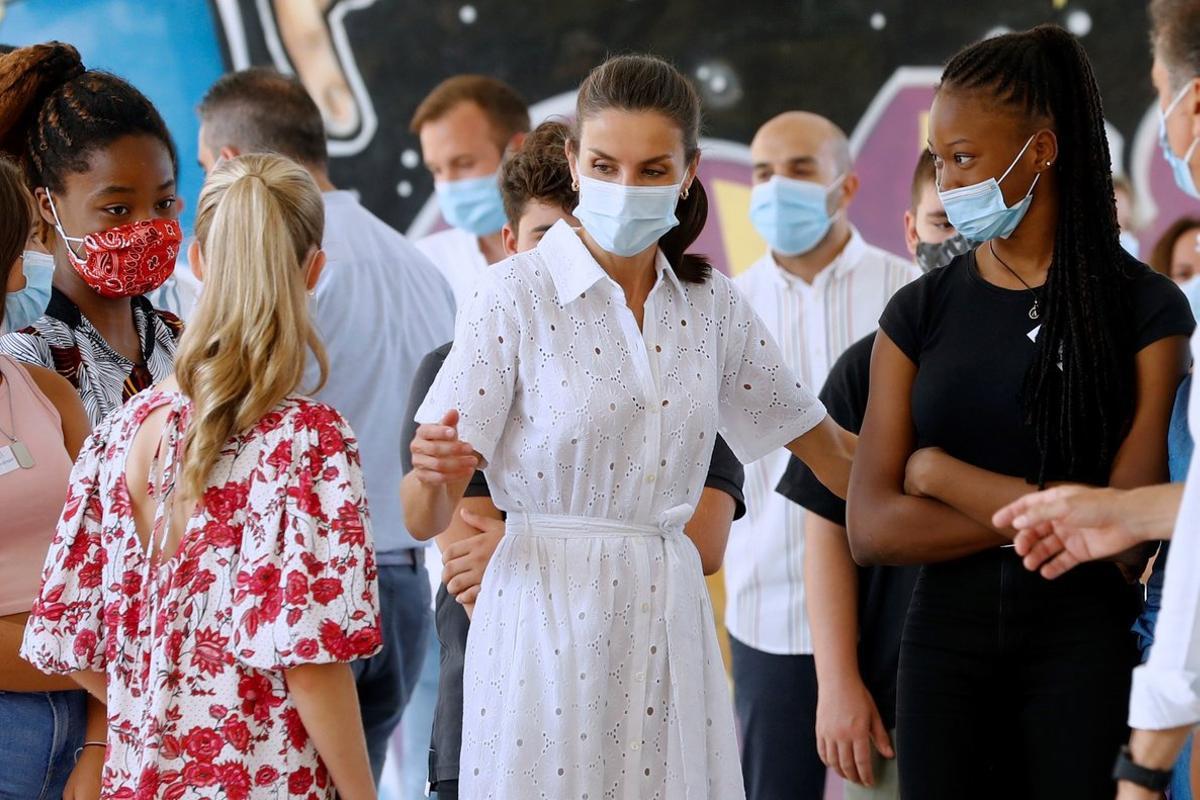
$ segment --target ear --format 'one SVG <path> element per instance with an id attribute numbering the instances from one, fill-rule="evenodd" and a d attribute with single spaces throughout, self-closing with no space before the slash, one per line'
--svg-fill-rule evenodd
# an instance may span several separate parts
<path id="1" fill-rule="evenodd" d="M 916 228 L 916 217 L 912 210 L 905 210 L 903 217 L 906 248 L 911 256 L 915 258 L 919 238 Z"/>
<path id="2" fill-rule="evenodd" d="M 511 224 L 507 222 L 503 225 L 501 232 L 503 248 L 506 256 L 512 256 L 518 252 L 518 237 Z"/>
<path id="3" fill-rule="evenodd" d="M 1054 132 L 1048 129 L 1044 129 L 1037 132 L 1034 141 L 1028 150 L 1033 153 L 1035 172 L 1040 173 L 1051 168 L 1058 158 L 1058 149 L 1057 138 Z"/>
<path id="4" fill-rule="evenodd" d="M 198 239 L 193 238 L 187 249 L 187 259 L 192 273 L 198 281 L 204 282 L 204 267 L 199 243 Z"/>
<path id="5" fill-rule="evenodd" d="M 230 160 L 236 158 L 241 154 L 238 149 L 227 145 L 220 148 L 219 153 L 219 158 L 222 160 Z"/>
<path id="6" fill-rule="evenodd" d="M 1200 77 L 1192 80 L 1192 102 L 1190 107 L 1192 134 L 1193 138 L 1200 138 Z"/>
<path id="7" fill-rule="evenodd" d="M 857 193 L 860 187 L 860 180 L 855 172 L 851 171 L 843 178 L 841 196 L 836 208 L 840 211 L 845 211 L 850 205 Z"/>
<path id="8" fill-rule="evenodd" d="M 39 187 L 34 190 L 35 201 L 40 218 L 45 223 L 53 229 L 55 225 L 55 219 L 53 211 L 51 208 L 51 201 L 48 190 L 43 187 Z"/>
<path id="9" fill-rule="evenodd" d="M 689 165 L 683 181 L 682 191 L 686 192 L 690 191 L 691 185 L 695 181 L 698 173 L 701 154 L 698 150 L 696 154 Z"/>
<path id="10" fill-rule="evenodd" d="M 577 161 L 577 154 L 573 144 L 569 139 L 564 143 L 564 147 L 573 186 L 579 186 L 579 173 Z"/>
<path id="11" fill-rule="evenodd" d="M 509 139 L 502 157 L 520 150 L 528 134 L 525 132 L 517 132 Z"/>
<path id="12" fill-rule="evenodd" d="M 315 291 L 318 281 L 327 262 L 326 254 L 323 250 L 318 248 L 313 251 L 306 268 L 306 289 L 309 291 Z"/>

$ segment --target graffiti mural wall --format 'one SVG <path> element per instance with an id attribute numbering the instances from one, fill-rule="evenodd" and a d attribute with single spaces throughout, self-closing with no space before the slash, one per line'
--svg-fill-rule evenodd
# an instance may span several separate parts
<path id="1" fill-rule="evenodd" d="M 851 214 L 869 238 L 893 250 L 903 250 L 899 224 L 912 164 L 922 143 L 925 111 L 939 65 L 961 44 L 992 33 L 1054 20 L 1084 37 L 1103 89 L 1117 170 L 1133 176 L 1139 195 L 1144 249 L 1184 202 L 1156 157 L 1144 17 L 1141 4 L 1120 0 L 979 0 L 968 5 L 942 0 L 918 4 L 896 0 L 741 0 L 592 0 L 586 3 L 417 0 L 177 0 L 152 4 L 130 0 L 7 0 L 0 26 L 0 40 L 14 45 L 57 37 L 77 44 L 90 64 L 117 71 L 134 81 L 161 106 L 182 147 L 184 190 L 193 199 L 200 180 L 194 164 L 194 104 L 221 70 L 265 63 L 298 75 L 309 88 L 327 120 L 335 182 L 357 191 L 368 206 L 400 229 L 420 234 L 440 224 L 429 202 L 431 186 L 407 120 L 425 91 L 446 75 L 472 71 L 497 75 L 522 90 L 540 116 L 570 111 L 570 94 L 589 67 L 611 52 L 650 50 L 668 57 L 694 77 L 705 99 L 707 144 L 703 174 L 714 196 L 713 221 L 699 245 L 733 272 L 755 258 L 762 247 L 745 220 L 748 198 L 745 144 L 761 120 L 788 108 L 807 108 L 827 115 L 852 135 L 864 186 Z"/>

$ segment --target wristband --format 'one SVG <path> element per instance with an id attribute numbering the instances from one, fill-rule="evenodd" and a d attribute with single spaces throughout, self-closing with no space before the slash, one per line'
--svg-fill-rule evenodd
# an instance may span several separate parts
<path id="1" fill-rule="evenodd" d="M 1146 789 L 1157 792 L 1162 792 L 1169 787 L 1173 773 L 1173 769 L 1161 770 L 1152 769 L 1139 765 L 1134 760 L 1130 749 L 1127 745 L 1122 747 L 1113 769 L 1113 780 L 1124 780 Z"/>
<path id="2" fill-rule="evenodd" d="M 86 742 L 75 751 L 75 761 L 77 762 L 84 749 L 88 747 L 107 747 L 107 741 L 84 741 Z"/>

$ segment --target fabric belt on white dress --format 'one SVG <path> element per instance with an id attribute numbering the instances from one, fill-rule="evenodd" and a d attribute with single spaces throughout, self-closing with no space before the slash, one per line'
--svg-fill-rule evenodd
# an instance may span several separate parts
<path id="1" fill-rule="evenodd" d="M 708 797 L 706 758 L 710 720 L 695 715 L 696 701 L 704 696 L 703 664 L 706 649 L 701 643 L 713 635 L 712 629 L 676 631 L 675 624 L 712 625 L 698 613 L 691 621 L 683 605 L 686 592 L 678 583 L 683 576 L 674 570 L 668 570 L 663 595 L 667 642 L 666 653 L 674 706 L 674 727 L 679 737 L 683 766 L 684 796 L 690 800 Z M 694 558 L 700 583 L 694 589 L 704 595 L 701 608 L 707 608 L 707 592 L 699 572 L 699 559 L 691 544 L 684 539 L 683 526 L 693 515 L 694 507 L 683 503 L 659 514 L 657 524 L 642 524 L 597 517 L 532 513 L 508 513 L 505 533 L 547 538 L 662 537 L 679 558 Z M 637 797 L 638 770 L 628 770 L 624 780 L 624 797 Z M 630 735 L 640 743 L 644 714 L 630 713 Z M 649 641 L 650 619 L 647 615 L 644 621 L 643 641 Z M 719 653 L 712 638 L 712 656 L 719 659 Z M 640 664 L 635 668 L 643 675 L 649 664 Z"/>
<path id="2" fill-rule="evenodd" d="M 673 507 L 661 513 L 657 524 L 636 523 L 600 517 L 535 513 L 510 513 L 507 518 L 506 533 L 552 538 L 581 538 L 627 536 L 656 536 L 665 537 L 682 534 L 684 525 L 694 513 L 694 507 L 686 504 Z"/>

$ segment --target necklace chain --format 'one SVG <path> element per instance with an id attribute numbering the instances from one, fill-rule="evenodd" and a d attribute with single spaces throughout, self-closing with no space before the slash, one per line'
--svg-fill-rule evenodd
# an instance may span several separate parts
<path id="1" fill-rule="evenodd" d="M 1012 276 L 1016 278 L 1033 297 L 1033 304 L 1028 314 L 1030 320 L 1037 320 L 1040 315 L 1040 306 L 1039 299 L 1035 290 L 1010 266 L 996 253 L 993 243 L 989 240 L 989 249 L 992 255 Z"/>

